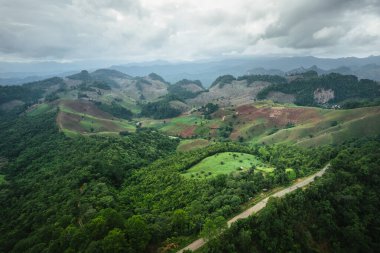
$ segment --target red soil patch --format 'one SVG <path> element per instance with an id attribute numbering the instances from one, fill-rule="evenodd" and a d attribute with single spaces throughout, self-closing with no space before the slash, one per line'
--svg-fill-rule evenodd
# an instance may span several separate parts
<path id="1" fill-rule="evenodd" d="M 57 117 L 57 122 L 60 127 L 82 133 L 84 133 L 87 131 L 80 125 L 81 117 L 81 116 L 74 114 L 62 112 L 59 112 L 59 113 Z"/>
<path id="2" fill-rule="evenodd" d="M 247 121 L 251 121 L 260 118 L 264 118 L 271 124 L 269 125 L 284 126 L 289 122 L 296 124 L 302 123 L 306 121 L 313 120 L 317 120 L 321 118 L 317 110 L 306 108 L 283 108 L 279 107 L 269 108 L 271 107 L 263 108 L 257 108 L 253 106 L 249 105 L 244 105 L 237 108 L 236 111 L 240 120 Z"/>
<path id="3" fill-rule="evenodd" d="M 74 111 L 81 113 L 90 115 L 96 117 L 107 119 L 111 119 L 114 117 L 113 116 L 97 108 L 92 102 L 81 100 L 66 100 L 62 103 L 67 107 Z"/>
<path id="4" fill-rule="evenodd" d="M 190 137 L 194 135 L 194 132 L 196 128 L 196 126 L 192 126 L 188 127 L 181 131 L 180 134 L 181 137 Z"/>

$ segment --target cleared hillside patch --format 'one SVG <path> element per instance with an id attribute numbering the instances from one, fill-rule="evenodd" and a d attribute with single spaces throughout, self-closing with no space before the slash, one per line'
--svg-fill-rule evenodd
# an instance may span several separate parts
<path id="1" fill-rule="evenodd" d="M 293 127 L 294 128 L 280 130 L 274 134 L 257 139 L 256 142 L 265 143 L 267 144 L 280 143 L 298 144 L 304 146 L 316 146 L 326 144 L 336 144 L 341 143 L 347 139 L 364 137 L 365 136 L 372 136 L 380 134 L 380 107 L 373 107 L 369 108 L 361 108 L 349 110 L 322 110 L 322 117 L 320 120 L 311 122 Z"/>
<path id="2" fill-rule="evenodd" d="M 263 171 L 266 166 L 259 160 L 254 155 L 237 152 L 222 152 L 206 158 L 188 170 L 183 175 L 189 178 L 199 179 L 211 177 L 222 174 L 227 174 L 239 172 L 246 171 L 253 166 L 263 168 Z"/>
<path id="3" fill-rule="evenodd" d="M 57 118 L 57 122 L 61 129 L 65 131 L 62 131 L 69 136 L 73 136 L 73 133 L 89 134 L 94 133 L 118 133 L 124 131 L 135 132 L 135 124 L 127 120 L 116 118 L 96 108 L 96 106 L 89 102 L 66 101 L 62 101 L 59 106 L 60 110 Z"/>

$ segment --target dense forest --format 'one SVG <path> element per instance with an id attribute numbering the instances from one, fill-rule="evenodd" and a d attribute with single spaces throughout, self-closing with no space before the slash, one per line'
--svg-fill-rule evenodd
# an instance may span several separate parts
<path id="1" fill-rule="evenodd" d="M 380 245 L 380 219 L 378 215 L 380 208 L 380 138 L 375 139 L 366 139 L 349 142 L 339 148 L 339 153 L 331 162 L 331 166 L 324 176 L 304 191 L 299 190 L 282 199 L 271 199 L 266 207 L 260 213 L 245 220 L 241 220 L 223 233 L 220 238 L 211 240 L 203 251 L 208 252 L 378 252 Z"/>
<path id="2" fill-rule="evenodd" d="M 55 112 L 33 116 L 25 115 L 2 121 L 0 125 L 1 153 L 1 172 L 4 180 L 0 185 L 0 213 L 2 220 L 0 227 L 0 252 L 142 252 L 174 244 L 181 244 L 201 232 L 204 223 L 211 219 L 227 218 L 241 209 L 241 205 L 264 188 L 269 189 L 277 185 L 289 184 L 290 180 L 284 168 L 295 167 L 297 176 L 306 175 L 322 167 L 335 154 L 331 148 L 303 149 L 293 146 L 278 145 L 269 147 L 247 146 L 227 142 L 213 145 L 207 148 L 185 153 L 174 152 L 179 140 L 169 138 L 153 130 L 143 128 L 136 132 L 123 137 L 103 137 L 99 136 L 68 138 L 59 132 L 55 124 Z M 180 175 L 205 157 L 225 151 L 234 151 L 253 154 L 262 160 L 276 167 L 273 176 L 265 177 L 260 172 L 252 173 L 254 169 L 237 174 L 221 175 L 207 179 L 190 179 Z"/>

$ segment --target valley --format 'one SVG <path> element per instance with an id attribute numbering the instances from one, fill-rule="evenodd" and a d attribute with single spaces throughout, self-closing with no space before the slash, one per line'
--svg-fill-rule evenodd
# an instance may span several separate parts
<path id="1" fill-rule="evenodd" d="M 142 77 L 134 77 L 114 70 L 102 69 L 92 72 L 84 71 L 62 78 L 57 77 L 18 86 L 0 86 L 0 131 L 0 159 L 7 161 L 0 171 L 0 203 L 11 203 L 9 207 L 2 208 L 1 215 L 12 222 L 1 225 L 0 251 L 21 252 L 46 250 L 50 252 L 94 252 L 99 248 L 104 252 L 176 252 L 200 236 L 211 242 L 200 249 L 207 252 L 215 247 L 222 247 L 218 240 L 232 231 L 226 228 L 227 220 L 246 210 L 256 210 L 255 204 L 264 206 L 260 200 L 281 189 L 288 189 L 302 195 L 303 190 L 296 190 L 292 184 L 301 185 L 303 178 L 313 175 L 330 161 L 333 169 L 338 167 L 335 162 L 352 145 L 361 145 L 361 141 L 375 144 L 380 131 L 379 83 L 359 80 L 352 77 L 334 74 L 320 76 L 310 73 L 287 76 L 251 75 L 236 77 L 225 75 L 216 79 L 207 89 L 197 80 L 184 80 L 171 84 L 155 73 Z M 232 225 L 231 229 L 254 218 L 244 212 L 244 220 Z M 265 199 L 271 209 L 273 200 Z M 341 83 L 350 80 L 347 88 Z M 21 217 L 12 210 L 21 210 Z M 321 95 L 322 89 L 332 90 Z"/>

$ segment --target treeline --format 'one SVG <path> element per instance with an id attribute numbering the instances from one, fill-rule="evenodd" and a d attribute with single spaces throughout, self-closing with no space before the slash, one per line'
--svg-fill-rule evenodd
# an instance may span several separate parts
<path id="1" fill-rule="evenodd" d="M 380 138 L 374 139 L 365 139 L 348 143 L 341 147 L 338 155 L 331 163 L 331 167 L 322 178 L 318 180 L 305 190 L 299 190 L 282 199 L 270 199 L 266 207 L 259 214 L 238 222 L 222 234 L 220 238 L 211 240 L 203 252 L 298 252 L 378 252 L 380 244 L 380 219 L 378 215 L 380 208 Z"/>
<path id="2" fill-rule="evenodd" d="M 357 76 L 347 75 L 342 75 L 334 73 L 313 78 L 305 78 L 297 79 L 286 84 L 272 84 L 258 93 L 258 99 L 265 99 L 270 92 L 275 91 L 282 92 L 288 94 L 294 94 L 296 99 L 295 103 L 299 105 L 318 106 L 318 104 L 314 98 L 314 93 L 319 87 L 326 90 L 330 89 L 334 91 L 334 98 L 328 103 L 338 103 L 348 99 L 357 99 L 362 98 L 371 99 L 378 98 L 380 95 L 379 84 L 374 81 L 365 79 L 358 80 Z"/>

